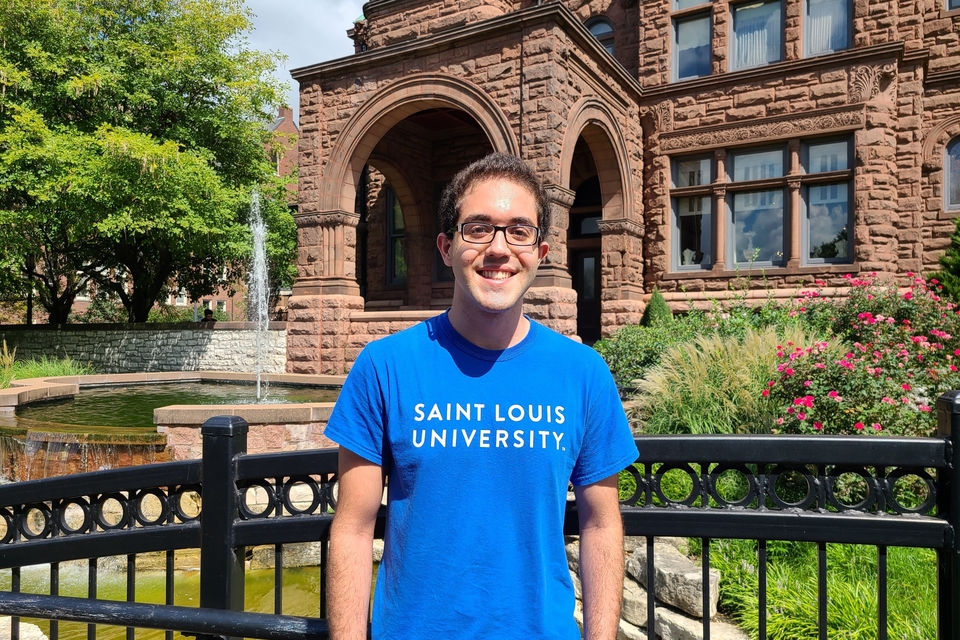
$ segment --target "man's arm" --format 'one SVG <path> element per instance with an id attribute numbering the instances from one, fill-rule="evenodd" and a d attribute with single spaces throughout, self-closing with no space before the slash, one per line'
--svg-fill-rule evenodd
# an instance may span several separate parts
<path id="1" fill-rule="evenodd" d="M 327 580 L 328 598 L 328 620 L 333 640 L 366 640 L 372 575 L 372 544 L 376 517 L 382 500 L 383 480 L 381 467 L 342 447 L 339 451 L 339 489 L 337 506 L 330 532 L 330 555 Z"/>
<path id="2" fill-rule="evenodd" d="M 617 635 L 623 587 L 624 557 L 623 548 L 623 526 L 619 508 L 618 487 L 618 476 L 615 474 L 605 479 L 582 487 L 575 487 L 580 531 L 580 571 L 583 598 L 584 636 L 586 640 L 613 640 Z"/>

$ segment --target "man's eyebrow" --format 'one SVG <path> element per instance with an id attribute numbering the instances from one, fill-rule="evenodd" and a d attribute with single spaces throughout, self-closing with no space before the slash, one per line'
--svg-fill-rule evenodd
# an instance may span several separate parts
<path id="1" fill-rule="evenodd" d="M 478 213 L 466 216 L 461 219 L 461 223 L 468 222 L 477 222 L 492 223 L 493 217 L 487 214 Z M 524 225 L 537 226 L 530 218 L 523 216 L 516 216 L 510 220 L 508 224 L 513 225 L 521 224 Z"/>

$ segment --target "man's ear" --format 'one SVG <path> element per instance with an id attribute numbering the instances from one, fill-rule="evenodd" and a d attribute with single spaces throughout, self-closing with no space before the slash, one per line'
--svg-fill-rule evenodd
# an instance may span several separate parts
<path id="1" fill-rule="evenodd" d="M 452 259 L 451 252 L 452 240 L 445 233 L 439 233 L 437 239 L 437 247 L 443 259 L 445 265 L 452 268 Z"/>
<path id="2" fill-rule="evenodd" d="M 542 262 L 546 257 L 548 253 L 549 249 L 549 245 L 545 242 L 541 242 L 539 246 L 538 255 L 538 262 Z"/>

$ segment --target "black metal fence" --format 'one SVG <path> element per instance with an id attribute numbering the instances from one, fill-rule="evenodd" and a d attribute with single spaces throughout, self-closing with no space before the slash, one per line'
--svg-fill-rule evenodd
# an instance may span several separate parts
<path id="1" fill-rule="evenodd" d="M 325 591 L 317 593 L 317 617 L 283 616 L 283 544 L 326 540 L 335 505 L 336 451 L 330 450 L 246 456 L 246 423 L 240 418 L 218 417 L 203 425 L 203 459 L 2 485 L 0 489 L 0 570 L 9 570 L 10 591 L 0 592 L 0 615 L 12 615 L 11 637 L 19 640 L 19 617 L 50 619 L 50 640 L 58 640 L 58 620 L 87 622 L 89 640 L 96 640 L 98 624 L 125 626 L 130 640 L 136 628 L 164 629 L 169 640 L 177 630 L 187 635 L 278 639 L 327 638 Z M 871 544 L 877 548 L 877 638 L 887 640 L 887 548 L 893 546 L 932 548 L 937 552 L 938 639 L 960 640 L 960 565 L 956 537 L 960 514 L 960 390 L 938 399 L 938 438 L 795 436 L 645 436 L 637 439 L 642 461 L 628 469 L 635 492 L 623 501 L 622 512 L 626 534 L 646 537 L 648 577 L 655 574 L 654 536 L 681 536 L 702 540 L 703 610 L 709 612 L 711 540 L 725 538 L 756 540 L 760 638 L 766 637 L 767 584 L 767 541 L 784 540 L 816 543 L 818 551 L 819 638 L 827 639 L 827 543 Z M 262 545 L 274 547 L 274 615 L 243 611 L 245 548 Z M 137 554 L 166 552 L 165 604 L 136 603 Z M 175 606 L 174 562 L 176 550 L 200 549 L 199 608 Z M 97 570 L 101 557 L 126 556 L 127 602 L 98 599 Z M 85 559 L 88 585 L 86 598 L 59 596 L 60 563 Z M 21 593 L 21 567 L 49 563 L 49 595 Z M 648 635 L 654 638 L 654 589 L 648 591 Z M 568 504 L 566 533 L 577 532 L 576 505 Z M 905 502 L 899 489 L 909 482 L 915 501 Z M 325 544 L 321 544 L 320 574 L 326 569 Z M 710 637 L 710 619 L 703 617 L 704 638 Z M 375 534 L 382 537 L 382 514 Z"/>

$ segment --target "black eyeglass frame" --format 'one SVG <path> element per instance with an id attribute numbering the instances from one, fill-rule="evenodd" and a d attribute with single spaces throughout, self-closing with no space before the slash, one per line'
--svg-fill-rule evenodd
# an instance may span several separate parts
<path id="1" fill-rule="evenodd" d="M 472 244 L 489 244 L 494 240 L 498 231 L 503 232 L 504 238 L 507 244 L 514 246 L 534 246 L 538 244 L 542 237 L 542 230 L 534 225 L 518 224 L 502 226 L 494 225 L 485 222 L 471 221 L 461 223 L 450 232 L 452 233 L 459 232 L 463 241 Z M 493 227 L 493 234 L 488 240 L 482 241 L 476 241 L 467 239 L 464 233 L 464 227 L 468 225 L 484 225 Z M 506 230 L 516 227 L 521 227 L 535 230 L 536 234 L 533 242 L 525 244 L 512 241 Z"/>

